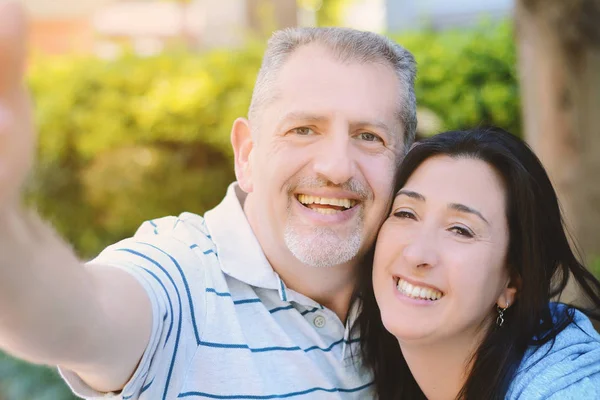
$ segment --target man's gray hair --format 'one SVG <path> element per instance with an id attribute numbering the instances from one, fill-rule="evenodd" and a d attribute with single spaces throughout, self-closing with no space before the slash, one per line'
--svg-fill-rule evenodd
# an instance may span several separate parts
<path id="1" fill-rule="evenodd" d="M 416 70 L 416 63 L 412 54 L 401 46 L 384 36 L 371 32 L 366 32 L 348 28 L 333 27 L 319 28 L 289 28 L 275 32 L 269 41 L 255 85 L 249 110 L 249 121 L 258 121 L 259 110 L 267 104 L 274 97 L 273 86 L 277 74 L 289 56 L 299 47 L 313 43 L 324 46 L 330 50 L 333 57 L 344 63 L 352 62 L 365 63 L 384 63 L 389 65 L 394 69 L 399 80 L 402 96 L 399 106 L 399 116 L 404 128 L 404 139 L 406 150 L 414 142 L 417 122 L 416 115 L 416 101 L 414 89 Z"/>

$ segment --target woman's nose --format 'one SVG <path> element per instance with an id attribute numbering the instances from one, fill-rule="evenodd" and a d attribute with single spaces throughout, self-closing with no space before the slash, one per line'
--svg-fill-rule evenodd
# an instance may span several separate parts
<path id="1" fill-rule="evenodd" d="M 408 240 L 408 241 L 403 250 L 403 255 L 405 259 L 411 267 L 432 267 L 436 265 L 438 260 L 438 249 L 436 243 L 435 233 L 425 229 L 418 231 L 413 231 Z"/>

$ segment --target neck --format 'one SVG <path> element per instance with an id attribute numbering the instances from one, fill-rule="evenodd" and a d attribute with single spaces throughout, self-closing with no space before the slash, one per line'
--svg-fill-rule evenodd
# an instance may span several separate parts
<path id="1" fill-rule="evenodd" d="M 271 254 L 265 253 L 274 269 L 289 288 L 315 301 L 336 313 L 342 322 L 346 321 L 347 316 L 352 296 L 355 288 L 356 276 L 356 265 L 343 265 L 321 268 L 317 268 L 308 266 L 299 262 L 278 262 L 277 254 Z"/>
<path id="2" fill-rule="evenodd" d="M 402 352 L 413 376 L 426 397 L 430 400 L 451 400 L 457 398 L 471 371 L 472 357 L 480 341 L 480 335 L 461 334 L 453 338 L 434 343 L 418 344 L 407 342 L 399 341 Z"/>
<path id="3" fill-rule="evenodd" d="M 309 298 L 336 313 L 342 322 L 346 320 L 355 287 L 358 270 L 359 262 L 354 260 L 349 263 L 320 268 L 309 266 L 301 262 L 284 246 L 277 245 L 278 241 L 272 240 L 270 233 L 262 231 L 260 222 L 255 219 L 252 212 L 248 212 L 250 201 L 249 196 L 244 203 L 243 208 L 252 229 L 257 238 L 266 257 L 274 270 L 284 282 L 288 288 Z"/>

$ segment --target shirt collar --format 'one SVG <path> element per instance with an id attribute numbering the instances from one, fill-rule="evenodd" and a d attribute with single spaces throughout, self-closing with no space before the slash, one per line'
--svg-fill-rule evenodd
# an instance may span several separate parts
<path id="1" fill-rule="evenodd" d="M 224 273 L 251 286 L 278 290 L 281 296 L 285 296 L 285 290 L 279 277 L 266 258 L 259 243 L 250 226 L 242 207 L 246 195 L 236 181 L 228 187 L 226 195 L 219 205 L 205 214 L 204 218 L 212 239 L 216 246 L 220 267 Z"/>
<path id="2" fill-rule="evenodd" d="M 207 228 L 216 247 L 220 268 L 226 274 L 249 285 L 262 288 L 277 290 L 282 301 L 290 302 L 294 301 L 306 306 L 323 308 L 320 304 L 309 298 L 288 288 L 271 266 L 250 226 L 242 207 L 247 194 L 240 188 L 238 182 L 233 182 L 227 189 L 226 195 L 220 204 L 211 210 L 205 213 L 204 217 Z M 350 340 L 351 333 L 350 331 L 360 310 L 359 302 L 355 301 L 350 307 L 346 325 L 345 340 Z"/>

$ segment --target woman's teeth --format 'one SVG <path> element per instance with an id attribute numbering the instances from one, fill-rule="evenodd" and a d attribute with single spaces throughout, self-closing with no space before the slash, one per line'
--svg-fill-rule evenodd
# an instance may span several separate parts
<path id="1" fill-rule="evenodd" d="M 400 278 L 397 284 L 397 290 L 406 296 L 411 297 L 417 299 L 421 299 L 435 301 L 441 298 L 443 295 L 441 292 L 430 288 L 422 287 L 414 285 Z"/>

